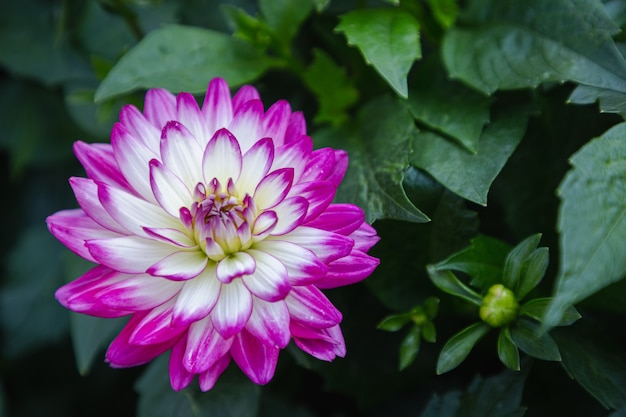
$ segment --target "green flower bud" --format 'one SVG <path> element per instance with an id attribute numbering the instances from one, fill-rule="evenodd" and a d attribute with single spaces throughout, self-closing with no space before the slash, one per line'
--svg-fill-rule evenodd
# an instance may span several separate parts
<path id="1" fill-rule="evenodd" d="M 492 327 L 501 327 L 508 324 L 516 319 L 519 306 L 514 293 L 509 289 L 500 284 L 496 284 L 491 287 L 483 299 L 479 312 L 481 319 Z"/>

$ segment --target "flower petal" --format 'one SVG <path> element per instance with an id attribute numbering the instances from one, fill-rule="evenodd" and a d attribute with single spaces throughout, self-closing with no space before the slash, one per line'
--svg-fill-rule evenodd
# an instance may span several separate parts
<path id="1" fill-rule="evenodd" d="M 160 151 L 164 165 L 185 184 L 190 192 L 195 188 L 198 183 L 202 181 L 202 174 L 201 161 L 199 157 L 203 151 L 198 141 L 188 129 L 183 125 L 174 121 L 167 123 L 163 130 L 161 142 Z"/>
<path id="2" fill-rule="evenodd" d="M 180 223 L 177 218 L 164 211 L 161 207 L 141 199 L 122 190 L 108 186 L 108 184 L 98 183 L 98 198 L 107 212 L 121 225 L 127 230 L 138 236 L 148 236 L 144 229 L 146 227 L 163 227 L 176 228 L 180 227 Z"/>
<path id="3" fill-rule="evenodd" d="M 199 373 L 207 371 L 219 361 L 223 356 L 227 354 L 233 342 L 233 338 L 224 339 L 216 330 L 213 325 L 209 316 L 201 320 L 193 323 L 189 327 L 186 350 L 183 359 L 183 364 L 187 370 L 193 373 Z"/>
<path id="4" fill-rule="evenodd" d="M 111 135 L 111 142 L 117 163 L 124 176 L 135 192 L 147 201 L 155 202 L 149 182 L 149 161 L 158 157 L 155 149 L 151 149 L 130 134 L 126 127 L 120 123 L 116 123 L 113 128 Z"/>
<path id="5" fill-rule="evenodd" d="M 359 251 L 366 252 L 380 240 L 380 236 L 377 236 L 376 231 L 373 227 L 366 223 L 363 223 L 356 231 L 350 234 L 350 238 L 352 238 L 355 242 L 354 249 Z"/>
<path id="6" fill-rule="evenodd" d="M 218 280 L 226 284 L 230 283 L 234 279 L 246 275 L 254 273 L 256 268 L 256 263 L 254 258 L 249 254 L 245 252 L 237 252 L 223 258 L 217 265 L 216 271 Z"/>
<path id="7" fill-rule="evenodd" d="M 125 105 L 120 112 L 120 122 L 125 126 L 132 136 L 139 140 L 149 149 L 155 150 L 159 149 L 159 145 L 162 125 L 158 126 L 158 127 L 153 124 L 133 105 Z"/>
<path id="8" fill-rule="evenodd" d="M 233 280 L 231 283 L 222 285 L 220 295 L 217 303 L 210 316 L 213 324 L 223 338 L 228 339 L 241 331 L 250 317 L 252 306 L 252 296 L 241 280 Z"/>
<path id="9" fill-rule="evenodd" d="M 209 83 L 202 108 L 202 111 L 206 126 L 205 137 L 207 141 L 211 138 L 216 131 L 229 125 L 233 116 L 233 111 L 229 87 L 223 79 L 219 78 L 215 78 Z M 205 141 L 202 145 L 206 145 Z"/>
<path id="10" fill-rule="evenodd" d="M 346 352 L 345 342 L 342 334 L 339 325 L 334 326 L 326 329 L 315 329 L 305 328 L 297 324 L 292 324 L 291 329 L 296 346 L 318 359 L 328 361 L 334 360 L 337 356 L 344 357 Z"/>
<path id="11" fill-rule="evenodd" d="M 289 143 L 295 140 L 298 140 L 301 136 L 306 135 L 306 122 L 302 112 L 293 112 L 290 117 L 289 123 L 284 136 L 284 143 Z"/>
<path id="12" fill-rule="evenodd" d="M 359 251 L 353 251 L 352 254 L 334 261 L 328 264 L 328 274 L 321 280 L 316 282 L 316 286 L 323 289 L 328 288 L 333 288 L 352 284 L 361 281 L 370 275 L 379 264 L 379 260 L 363 253 Z"/>
<path id="13" fill-rule="evenodd" d="M 263 118 L 261 136 L 268 137 L 276 141 L 276 143 L 284 143 L 284 136 L 290 120 L 291 110 L 289 103 L 284 100 L 279 100 L 268 109 Z"/>
<path id="14" fill-rule="evenodd" d="M 166 351 L 171 348 L 176 341 L 176 339 L 169 340 L 162 343 L 142 346 L 129 344 L 129 339 L 136 327 L 144 318 L 147 314 L 139 313 L 133 316 L 117 337 L 113 340 L 108 349 L 106 355 L 106 360 L 113 368 L 129 367 L 142 365 L 149 362 Z"/>
<path id="15" fill-rule="evenodd" d="M 90 179 L 77 177 L 72 177 L 69 181 L 79 205 L 85 212 L 88 216 L 103 227 L 121 234 L 128 234 L 129 232 L 116 221 L 104 208 L 98 197 L 98 186 L 96 182 Z"/>
<path id="16" fill-rule="evenodd" d="M 179 122 L 186 127 L 199 142 L 200 145 L 203 145 L 207 142 L 204 118 L 198 106 L 196 99 L 189 93 L 184 92 L 177 95 L 176 100 L 176 116 L 175 120 Z"/>
<path id="17" fill-rule="evenodd" d="M 229 365 L 231 360 L 231 355 L 227 354 L 223 356 L 208 369 L 205 371 L 199 374 L 199 383 L 201 390 L 205 392 L 211 390 L 214 386 L 216 382 L 219 377 Z"/>
<path id="18" fill-rule="evenodd" d="M 263 138 L 256 142 L 243 156 L 243 160 L 240 174 L 236 184 L 238 191 L 243 195 L 248 194 L 252 195 L 255 189 L 261 180 L 269 171 L 274 159 L 274 146 L 271 138 Z"/>
<path id="19" fill-rule="evenodd" d="M 151 345 L 163 343 L 171 340 L 175 340 L 188 328 L 182 327 L 172 326 L 172 315 L 174 300 L 169 301 L 149 311 L 147 315 L 138 323 L 129 338 L 128 343 L 136 345 Z"/>
<path id="20" fill-rule="evenodd" d="M 113 149 L 110 144 L 88 144 L 80 141 L 76 141 L 73 146 L 74 154 L 84 167 L 89 178 L 95 180 L 113 184 L 120 188 L 131 190 L 130 186 L 120 170 L 115 159 Z"/>
<path id="21" fill-rule="evenodd" d="M 183 359 L 186 349 L 187 339 L 183 335 L 172 348 L 169 361 L 169 366 L 170 384 L 175 391 L 179 391 L 187 387 L 194 378 L 195 374 L 188 371 L 183 365 Z"/>
<path id="22" fill-rule="evenodd" d="M 270 240 L 281 240 L 291 242 L 310 250 L 323 262 L 327 263 L 350 254 L 354 244 L 354 240 L 336 233 L 305 226 L 300 226 L 287 234 L 280 236 L 271 236 L 267 238 Z"/>
<path id="23" fill-rule="evenodd" d="M 272 167 L 273 171 L 274 170 L 286 167 L 294 167 L 294 183 L 297 183 L 301 178 L 305 170 L 306 166 L 305 162 L 308 160 L 313 148 L 313 143 L 310 137 L 306 136 L 302 136 L 296 140 L 295 140 L 276 148 L 276 155 Z"/>
<path id="24" fill-rule="evenodd" d="M 290 194 L 306 198 L 308 202 L 308 209 L 305 217 L 303 221 L 307 222 L 315 218 L 323 212 L 331 203 L 336 193 L 336 186 L 329 182 L 325 181 L 316 181 L 312 182 L 295 184 L 292 188 Z"/>
<path id="25" fill-rule="evenodd" d="M 284 168 L 272 172 L 263 178 L 256 188 L 253 197 L 255 203 L 260 210 L 271 208 L 283 200 L 288 193 L 293 183 L 293 168 Z"/>
<path id="26" fill-rule="evenodd" d="M 327 272 L 327 268 L 325 264 L 318 259 L 313 252 L 293 243 L 285 241 L 274 241 L 266 240 L 255 243 L 255 248 L 261 251 L 267 252 L 277 258 L 287 269 L 290 283 L 294 286 L 307 285 L 312 283 L 325 276 Z"/>
<path id="27" fill-rule="evenodd" d="M 256 262 L 256 271 L 252 274 L 243 276 L 243 281 L 252 294 L 266 301 L 272 302 L 284 299 L 289 292 L 291 287 L 286 267 L 275 257 L 265 252 L 251 249 L 247 252 L 253 256 Z"/>
<path id="28" fill-rule="evenodd" d="M 362 209 L 355 205 L 351 204 L 330 204 L 324 211 L 307 223 L 308 226 L 333 232 L 348 236 L 359 228 L 365 222 L 365 217 Z"/>
<path id="29" fill-rule="evenodd" d="M 308 327 L 319 328 L 327 328 L 336 325 L 341 321 L 342 317 L 341 313 L 332 304 L 320 290 L 313 285 L 309 286 L 293 287 L 291 291 L 285 300 L 289 308 L 291 319 Z"/>
<path id="30" fill-rule="evenodd" d="M 202 172 L 206 183 L 209 183 L 213 178 L 217 178 L 224 186 L 232 178 L 233 182 L 237 180 L 240 174 L 242 165 L 242 155 L 237 141 L 233 135 L 226 129 L 220 129 L 214 135 L 205 148 L 202 161 Z"/>
<path id="31" fill-rule="evenodd" d="M 82 209 L 75 209 L 60 211 L 50 216 L 46 220 L 49 231 L 60 241 L 72 251 L 87 260 L 95 263 L 95 260 L 90 253 L 85 245 L 86 240 L 97 238 L 108 238 L 121 236 L 117 233 L 106 229 L 101 226 L 88 217 Z"/>
<path id="32" fill-rule="evenodd" d="M 233 98 L 232 103 L 234 115 L 241 109 L 243 105 L 249 101 L 254 100 L 260 100 L 260 96 L 257 90 L 253 86 L 249 85 L 243 85 L 237 92 Z"/>
<path id="33" fill-rule="evenodd" d="M 207 316 L 213 309 L 219 297 L 221 288 L 221 284 L 215 275 L 215 268 L 209 266 L 199 275 L 195 278 L 185 282 L 176 300 L 173 313 L 173 323 L 177 326 L 184 326 L 188 325 L 192 322 L 200 320 Z"/>
<path id="34" fill-rule="evenodd" d="M 277 214 L 277 223 L 271 234 L 275 236 L 282 235 L 290 232 L 300 225 L 306 217 L 309 206 L 309 202 L 303 196 L 296 196 L 285 199 L 271 209 Z"/>
<path id="35" fill-rule="evenodd" d="M 244 373 L 256 384 L 263 385 L 269 382 L 272 378 L 274 374 L 280 349 L 265 344 L 248 332 L 244 330 L 236 336 L 230 351 L 233 359 Z"/>
<path id="36" fill-rule="evenodd" d="M 175 252 L 162 259 L 149 267 L 146 271 L 148 274 L 163 277 L 174 280 L 188 280 L 198 276 L 205 268 L 208 262 L 207 256 L 200 249 L 192 250 L 183 250 Z"/>
<path id="37" fill-rule="evenodd" d="M 142 311 L 154 308 L 168 301 L 178 293 L 183 285 L 182 283 L 166 279 L 145 274 L 133 274 L 125 276 L 126 278 L 118 282 L 108 284 L 96 294 L 97 298 L 102 304 L 114 309 L 130 311 Z"/>
<path id="38" fill-rule="evenodd" d="M 99 263 L 121 272 L 132 273 L 144 273 L 148 268 L 164 258 L 179 250 L 179 248 L 153 240 L 135 236 L 126 236 L 122 237 L 89 240 L 86 244 L 91 254 Z"/>
<path id="39" fill-rule="evenodd" d="M 150 180 L 151 188 L 156 199 L 160 206 L 173 217 L 178 217 L 182 207 L 188 207 L 192 204 L 193 200 L 191 193 L 182 180 L 175 175 L 160 162 L 157 159 L 150 161 Z"/>
<path id="40" fill-rule="evenodd" d="M 160 240 L 164 243 L 168 243 L 177 246 L 181 248 L 185 248 L 189 249 L 196 246 L 196 242 L 185 233 L 178 229 L 170 228 L 153 228 L 145 227 L 144 229 L 147 234 L 152 238 Z"/>
<path id="41" fill-rule="evenodd" d="M 271 302 L 266 302 L 255 297 L 253 300 L 253 306 L 252 313 L 248 322 L 245 327 L 252 335 L 259 339 L 266 345 L 278 348 L 285 348 L 289 343 L 291 336 L 289 329 L 290 317 L 288 307 L 284 301 Z"/>
<path id="42" fill-rule="evenodd" d="M 176 99 L 174 95 L 163 89 L 151 89 L 146 92 L 144 107 L 144 114 L 149 121 L 160 131 L 168 121 L 175 120 L 176 114 Z"/>
<path id="43" fill-rule="evenodd" d="M 65 307 L 73 311 L 100 317 L 111 318 L 125 316 L 133 312 L 123 308 L 120 309 L 104 304 L 101 299 L 97 296 L 103 288 L 122 282 L 132 276 L 114 271 L 109 268 L 102 266 L 98 266 L 93 268 L 77 279 L 63 286 L 56 291 L 55 296 L 58 301 Z"/>
<path id="44" fill-rule="evenodd" d="M 244 103 L 235 113 L 233 119 L 227 129 L 236 137 L 242 152 L 246 152 L 261 136 L 261 122 L 263 115 L 263 103 L 259 100 L 251 100 Z"/>

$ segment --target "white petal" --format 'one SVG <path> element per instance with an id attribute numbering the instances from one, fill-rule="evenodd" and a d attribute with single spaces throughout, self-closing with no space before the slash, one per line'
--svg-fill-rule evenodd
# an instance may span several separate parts
<path id="1" fill-rule="evenodd" d="M 209 138 L 204 139 L 206 135 L 204 118 L 193 95 L 182 92 L 176 98 L 177 113 L 176 120 L 183 124 L 193 135 L 199 142 L 202 146 Z"/>
<path id="2" fill-rule="evenodd" d="M 179 248 L 150 239 L 144 238 L 137 236 L 125 236 L 116 238 L 98 239 L 90 240 L 86 244 L 91 254 L 98 262 L 115 270 L 127 273 L 143 273 L 152 265 L 175 252 L 179 250 Z"/>
<path id="3" fill-rule="evenodd" d="M 209 315 L 203 319 L 194 323 L 189 327 L 186 351 L 183 360 L 183 366 L 192 373 L 200 373 L 210 368 L 226 354 L 227 354 L 232 344 L 233 338 L 225 339 L 217 332 L 212 323 Z"/>
<path id="4" fill-rule="evenodd" d="M 276 301 L 284 299 L 291 287 L 289 282 L 288 275 L 286 268 L 277 258 L 265 252 L 251 249 L 247 251 L 254 257 L 256 264 L 256 269 L 254 274 L 246 275 L 242 278 L 247 288 L 256 296 L 266 301 Z"/>
<path id="5" fill-rule="evenodd" d="M 183 284 L 178 282 L 145 274 L 136 274 L 116 284 L 109 285 L 97 294 L 97 298 L 103 303 L 113 308 L 122 310 L 135 311 L 145 311 L 156 307 L 166 302 L 179 292 Z"/>
<path id="6" fill-rule="evenodd" d="M 184 250 L 175 252 L 149 267 L 146 272 L 152 275 L 164 277 L 174 280 L 188 280 L 198 276 L 205 268 L 208 262 L 206 255 L 200 250 Z"/>
<path id="7" fill-rule="evenodd" d="M 271 208 L 283 200 L 288 193 L 292 185 L 293 179 L 293 168 L 285 168 L 275 171 L 274 171 L 263 178 L 256 188 L 253 196 L 255 203 L 260 210 Z"/>
<path id="8" fill-rule="evenodd" d="M 163 131 L 160 150 L 162 158 L 163 164 L 182 180 L 189 190 L 193 190 L 198 183 L 202 181 L 201 168 L 201 161 L 202 149 L 196 138 L 181 124 L 177 122 L 168 122 Z"/>
<path id="9" fill-rule="evenodd" d="M 237 252 L 227 256 L 218 263 L 216 270 L 217 278 L 224 283 L 230 283 L 235 278 L 254 273 L 256 266 L 255 259 L 249 254 L 245 252 Z"/>
<path id="10" fill-rule="evenodd" d="M 150 162 L 150 182 L 153 193 L 160 206 L 173 217 L 178 217 L 182 207 L 188 207 L 192 204 L 193 200 L 192 196 L 189 190 L 182 180 L 175 175 L 161 163 L 155 159 Z"/>
<path id="11" fill-rule="evenodd" d="M 223 284 L 221 288 L 221 292 L 217 303 L 210 316 L 213 324 L 223 338 L 228 339 L 241 331 L 245 325 L 249 318 L 252 310 L 252 296 L 241 280 L 237 279 L 228 284 Z"/>
<path id="12" fill-rule="evenodd" d="M 175 325 L 187 325 L 192 322 L 202 319 L 208 315 L 214 307 L 220 294 L 221 284 L 215 275 L 215 268 L 208 267 L 199 275 L 193 279 L 186 281 L 177 298 L 173 314 L 173 321 Z"/>
<path id="13" fill-rule="evenodd" d="M 243 195 L 248 194 L 252 195 L 259 182 L 269 171 L 274 159 L 274 147 L 271 138 L 265 138 L 258 141 L 244 154 L 241 172 L 236 184 L 238 191 Z"/>
<path id="14" fill-rule="evenodd" d="M 233 135 L 225 129 L 220 129 L 215 134 L 206 147 L 202 161 L 202 169 L 205 182 L 209 183 L 212 179 L 217 178 L 223 185 L 227 184 L 229 179 L 237 180 L 241 172 L 242 160 L 241 150 L 237 141 Z"/>
<path id="15" fill-rule="evenodd" d="M 289 342 L 291 336 L 289 329 L 290 315 L 285 301 L 270 302 L 266 302 L 255 297 L 253 300 L 253 309 L 249 320 L 246 326 L 246 330 L 269 346 L 274 346 L 278 348 L 285 348 Z"/>
<path id="16" fill-rule="evenodd" d="M 254 247 L 259 250 L 266 252 L 276 257 L 287 269 L 290 281 L 292 285 L 305 285 L 317 281 L 319 278 L 324 277 L 328 269 L 326 265 L 318 259 L 313 252 L 298 245 L 287 241 L 276 241 L 267 240 L 256 243 Z"/>
<path id="17" fill-rule="evenodd" d="M 310 250 L 323 262 L 327 263 L 345 256 L 349 255 L 354 245 L 354 241 L 348 237 L 335 233 L 305 226 L 300 226 L 287 234 L 280 236 L 270 236 L 266 239 L 289 241 Z"/>
<path id="18" fill-rule="evenodd" d="M 272 208 L 272 209 L 276 214 L 278 220 L 276 226 L 272 231 L 271 235 L 282 235 L 292 231 L 301 224 L 307 213 L 307 210 L 309 206 L 308 202 L 305 198 L 298 196 L 287 198 Z"/>
<path id="19" fill-rule="evenodd" d="M 215 132 L 222 128 L 226 128 L 231 122 L 233 115 L 233 111 L 229 87 L 223 79 L 215 78 L 209 84 L 205 97 L 202 109 L 206 125 L 206 136 L 207 140 L 212 137 Z"/>
<path id="20" fill-rule="evenodd" d="M 237 139 L 241 148 L 242 152 L 246 152 L 260 137 L 263 112 L 264 111 L 262 102 L 259 100 L 250 100 L 243 104 L 234 116 L 232 121 L 229 126 L 228 129 Z"/>

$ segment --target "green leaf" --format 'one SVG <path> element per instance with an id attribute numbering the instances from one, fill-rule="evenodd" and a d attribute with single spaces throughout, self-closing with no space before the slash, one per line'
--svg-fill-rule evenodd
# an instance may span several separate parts
<path id="1" fill-rule="evenodd" d="M 209 81 L 215 77 L 223 77 L 232 86 L 251 81 L 259 76 L 276 62 L 264 55 L 245 42 L 222 33 L 196 27 L 189 27 L 178 25 L 169 25 L 151 32 L 145 38 L 120 59 L 98 88 L 95 95 L 95 100 L 100 101 L 141 88 L 164 88 L 174 92 L 184 91 L 195 93 L 204 92 Z"/>
<path id="2" fill-rule="evenodd" d="M 435 343 L 437 334 L 435 324 L 431 321 L 427 321 L 421 325 L 422 336 L 424 340 L 431 343 Z"/>
<path id="3" fill-rule="evenodd" d="M 384 318 L 377 326 L 378 329 L 391 332 L 394 332 L 399 330 L 411 321 L 411 313 L 402 313 L 404 314 L 391 315 Z"/>
<path id="4" fill-rule="evenodd" d="M 500 330 L 498 338 L 497 347 L 498 355 L 502 363 L 510 369 L 517 371 L 520 371 L 520 362 L 519 351 L 511 337 L 509 326 Z"/>
<path id="5" fill-rule="evenodd" d="M 519 108 L 509 109 L 495 117 L 491 124 L 485 127 L 480 138 L 477 153 L 472 154 L 449 140 L 437 134 L 430 132 L 421 132 L 414 141 L 414 152 L 410 158 L 411 164 L 427 171 L 446 187 L 460 196 L 483 206 L 487 205 L 487 194 L 492 183 L 522 138 L 526 128 L 527 118 L 527 111 Z"/>
<path id="6" fill-rule="evenodd" d="M 457 82 L 448 79 L 444 70 L 437 60 L 429 60 L 416 74 L 409 90 L 408 104 L 411 113 L 415 119 L 443 134 L 451 137 L 456 140 L 471 153 L 477 153 L 479 140 L 483 127 L 489 120 L 489 99 Z"/>
<path id="7" fill-rule="evenodd" d="M 413 363 L 419 352 L 421 340 L 421 330 L 419 326 L 413 326 L 409 331 L 402 341 L 399 351 L 399 370 L 402 371 L 403 370 Z"/>
<path id="8" fill-rule="evenodd" d="M 488 333 L 491 327 L 484 323 L 478 322 L 467 327 L 452 337 L 443 347 L 438 359 L 437 366 L 437 374 L 440 375 L 453 369 L 460 365 L 469 354 L 476 343 Z"/>
<path id="9" fill-rule="evenodd" d="M 431 10 L 433 15 L 437 21 L 442 27 L 446 29 L 450 27 L 455 23 L 459 10 L 458 4 L 458 0 L 426 0 Z"/>
<path id="10" fill-rule="evenodd" d="M 318 13 L 323 11 L 323 10 L 327 8 L 331 1 L 332 0 L 313 0 L 316 10 Z"/>
<path id="11" fill-rule="evenodd" d="M 566 308 L 614 282 L 623 278 L 626 274 L 626 259 L 623 255 L 626 232 L 626 188 L 623 183 L 626 176 L 626 123 L 621 123 L 587 144 L 571 158 L 573 168 L 569 171 L 558 190 L 562 203 L 559 211 L 558 228 L 560 232 L 561 266 L 554 294 L 554 300 L 546 315 L 545 322 L 548 327 L 559 322 Z"/>
<path id="12" fill-rule="evenodd" d="M 502 281 L 503 270 L 505 259 L 511 248 L 509 245 L 499 240 L 483 235 L 477 235 L 471 242 L 470 246 L 452 255 L 443 261 L 435 265 L 436 269 L 449 269 L 467 273 L 472 279 L 471 284 L 480 288 L 488 288 L 492 285 Z"/>
<path id="13" fill-rule="evenodd" d="M 314 4 L 309 0 L 259 0 L 259 7 L 266 21 L 276 36 L 284 45 L 288 45 L 297 32 L 300 26 L 312 10 Z"/>
<path id="14" fill-rule="evenodd" d="M 314 93 L 318 100 L 319 104 L 319 110 L 315 117 L 315 121 L 319 123 L 328 122 L 336 126 L 343 124 L 348 118 L 346 110 L 358 100 L 358 90 L 355 88 L 351 79 L 346 76 L 344 69 L 339 67 L 326 53 L 318 49 L 313 49 L 313 61 L 303 74 L 303 79 L 309 89 Z"/>
<path id="15" fill-rule="evenodd" d="M 503 276 L 503 283 L 508 289 L 515 290 L 519 285 L 523 266 L 527 259 L 536 248 L 541 238 L 542 234 L 536 234 L 527 238 L 512 249 L 505 261 Z"/>
<path id="16" fill-rule="evenodd" d="M 599 101 L 600 111 L 608 113 L 616 113 L 626 119 L 626 93 L 584 85 L 578 85 L 571 94 L 568 99 L 568 103 L 575 104 L 591 104 Z"/>
<path id="17" fill-rule="evenodd" d="M 64 249 L 48 232 L 44 225 L 40 224 L 38 226 L 25 229 L 17 243 L 8 255 L 8 270 L 6 275 L 9 279 L 0 292 L 0 325 L 5 336 L 2 346 L 2 353 L 9 358 L 16 358 L 48 344 L 58 341 L 67 334 L 69 321 L 67 313 L 53 297 L 55 290 L 63 284 L 62 273 L 62 265 Z"/>
<path id="18" fill-rule="evenodd" d="M 601 341 L 571 332 L 560 332 L 555 332 L 555 338 L 558 343 L 563 359 L 562 364 L 570 375 L 586 390 L 607 408 L 619 409 L 621 407 L 626 407 L 626 364 L 623 353 L 623 347 L 613 348 Z"/>
<path id="19" fill-rule="evenodd" d="M 211 391 L 203 393 L 191 386 L 179 392 L 174 391 L 170 385 L 168 367 L 168 355 L 160 355 L 146 370 L 136 383 L 135 388 L 139 394 L 137 417 L 157 417 L 186 416 L 193 417 L 214 416 L 237 417 L 256 417 L 259 404 L 260 389 L 233 367 L 227 370 L 219 379 L 215 386 Z"/>
<path id="20" fill-rule="evenodd" d="M 70 328 L 72 336 L 72 341 L 78 370 L 81 375 L 86 376 L 91 369 L 94 360 L 119 332 L 125 324 L 127 320 L 126 318 L 106 318 L 92 317 L 75 313 L 71 313 L 70 318 Z"/>
<path id="21" fill-rule="evenodd" d="M 523 299 L 530 291 L 536 287 L 543 278 L 549 263 L 549 249 L 545 247 L 537 248 L 527 257 L 522 266 L 522 268 L 515 292 L 518 299 L 519 300 Z"/>
<path id="22" fill-rule="evenodd" d="M 272 35 L 266 23 L 255 17 L 251 16 L 244 10 L 229 4 L 223 4 L 221 9 L 224 14 L 229 20 L 231 25 L 234 29 L 233 36 L 241 39 L 253 45 L 260 50 L 265 50 L 272 44 Z"/>
<path id="23" fill-rule="evenodd" d="M 510 89 L 534 87 L 543 82 L 554 81 L 562 82 L 568 80 L 601 88 L 626 92 L 626 63 L 613 42 L 612 36 L 618 32 L 618 27 L 613 23 L 600 2 L 595 0 L 513 0 L 509 1 L 493 0 L 474 0 L 470 5 L 466 18 L 471 26 L 467 28 L 452 28 L 443 40 L 443 57 L 452 77 L 459 78 L 476 88 L 489 94 L 498 89 Z"/>
<path id="24" fill-rule="evenodd" d="M 399 95 L 405 98 L 408 96 L 407 75 L 414 61 L 421 58 L 421 49 L 419 40 L 419 22 L 408 13 L 398 8 L 389 8 L 387 9 L 374 9 L 354 10 L 343 15 L 336 30 L 345 34 L 350 45 L 354 45 L 359 48 L 367 63 L 371 64 L 376 70 Z"/>
<path id="25" fill-rule="evenodd" d="M 547 333 L 540 333 L 538 325 L 522 319 L 517 321 L 511 328 L 511 337 L 517 347 L 529 355 L 539 359 L 551 361 L 561 361 L 561 356 L 557 345 L 551 336 Z"/>
<path id="26" fill-rule="evenodd" d="M 429 265 L 427 269 L 431 280 L 438 288 L 447 293 L 466 300 L 478 306 L 482 306 L 482 297 L 470 288 L 464 284 L 449 270 L 438 270 L 434 265 Z"/>
<path id="27" fill-rule="evenodd" d="M 541 322 L 545 316 L 547 310 L 552 302 L 552 298 L 538 298 L 529 301 L 520 307 L 519 314 L 528 316 L 539 322 Z M 569 306 L 565 311 L 560 322 L 555 325 L 559 326 L 569 326 L 582 317 L 573 306 Z"/>
<path id="28" fill-rule="evenodd" d="M 337 194 L 337 201 L 353 203 L 363 208 L 368 222 L 385 218 L 416 222 L 428 222 L 428 217 L 417 208 L 408 198 L 402 184 L 408 166 L 408 156 L 411 152 L 411 144 L 416 133 L 413 120 L 403 105 L 395 100 L 386 97 L 376 99 L 366 104 L 359 113 L 356 125 L 359 131 L 344 129 L 329 129 L 318 131 L 312 136 L 317 146 L 330 146 L 344 149 L 349 153 L 350 163 L 347 172 Z M 381 154 L 380 149 L 386 149 Z"/>
<path id="29" fill-rule="evenodd" d="M 517 372 L 506 370 L 500 374 L 484 379 L 477 375 L 465 392 L 453 391 L 447 393 L 442 397 L 434 396 L 428 403 L 420 417 L 520 417 L 524 415 L 525 409 L 521 404 L 525 381 L 529 372 L 525 371 Z"/>
<path id="30" fill-rule="evenodd" d="M 428 297 L 423 304 L 423 310 L 427 317 L 431 320 L 435 318 L 438 312 L 440 300 L 436 297 Z"/>

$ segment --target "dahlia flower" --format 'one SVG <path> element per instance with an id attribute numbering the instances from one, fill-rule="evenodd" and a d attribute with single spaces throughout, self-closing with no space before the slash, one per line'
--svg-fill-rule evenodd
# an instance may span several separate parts
<path id="1" fill-rule="evenodd" d="M 295 345 L 316 358 L 329 361 L 345 355 L 346 348 L 339 324 L 343 317 L 320 290 L 351 284 L 367 277 L 379 262 L 365 253 L 379 240 L 374 229 L 365 222 L 362 209 L 350 204 L 330 204 L 348 165 L 346 152 L 327 148 L 314 150 L 301 113 L 292 111 L 287 101 L 278 101 L 265 111 L 256 89 L 244 85 L 232 98 L 225 80 L 211 80 L 201 109 L 192 95 L 184 92 L 176 96 L 160 88 L 147 91 L 143 113 L 131 104 L 123 108 L 111 134 L 111 144 L 74 143 L 74 153 L 85 169 L 88 178 L 73 177 L 69 180 L 80 208 L 57 212 L 46 219 L 51 233 L 75 253 L 97 265 L 87 273 L 56 291 L 56 299 L 69 310 L 99 317 L 131 316 L 127 324 L 107 349 L 106 360 L 113 367 L 139 366 L 170 350 L 169 374 L 174 390 L 186 388 L 197 374 L 201 390 L 210 390 L 232 359 L 255 384 L 266 384 L 273 376 L 280 351 L 293 339 Z"/>

